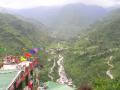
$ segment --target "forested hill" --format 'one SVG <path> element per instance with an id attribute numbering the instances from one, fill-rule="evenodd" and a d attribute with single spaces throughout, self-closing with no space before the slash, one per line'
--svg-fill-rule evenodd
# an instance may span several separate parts
<path id="1" fill-rule="evenodd" d="M 120 43 L 120 24 L 119 26 L 120 22 L 120 10 L 118 10 L 120 9 L 116 10 L 111 13 L 99 23 L 98 24 L 94 24 L 96 25 L 90 29 L 92 29 L 92 32 L 91 30 L 88 36 L 88 38 L 91 42 L 94 41 L 93 43 L 100 44 L 105 48 L 108 48 L 109 49 L 113 47 L 119 47 Z"/>
<path id="2" fill-rule="evenodd" d="M 103 21 L 99 22 L 89 29 L 87 33 L 73 44 L 73 42 L 70 46 L 70 48 L 67 52 L 66 50 L 65 59 L 65 66 L 66 70 L 69 75 L 74 81 L 76 85 L 80 85 L 82 83 L 89 83 L 94 89 L 95 90 L 119 90 L 120 88 L 120 80 L 119 82 L 120 76 L 120 71 L 119 73 L 120 67 L 120 60 L 119 62 L 120 56 L 120 10 L 118 10 L 111 13 L 105 18 L 104 17 Z"/>
<path id="3" fill-rule="evenodd" d="M 40 7 L 24 9 L 18 10 L 14 12 L 16 13 L 23 16 L 28 18 L 32 18 L 41 22 L 47 26 L 51 28 L 51 29 L 48 30 L 52 31 L 51 36 L 53 36 L 57 38 L 64 39 L 70 39 L 76 37 L 79 32 L 84 28 L 88 27 L 88 25 L 92 24 L 103 17 L 107 14 L 107 9 L 104 8 L 99 6 L 91 5 L 86 5 L 80 3 L 76 4 L 70 4 L 63 6 Z"/>
<path id="4" fill-rule="evenodd" d="M 53 27 L 57 26 L 61 26 L 62 25 L 63 27 L 64 23 L 66 25 L 77 25 L 75 26 L 79 25 L 81 26 L 89 24 L 93 22 L 94 22 L 99 19 L 107 13 L 107 10 L 104 8 L 99 6 L 91 5 L 86 5 L 79 3 L 77 4 L 70 4 L 63 6 L 59 6 L 40 7 L 32 8 L 17 10 L 15 11 L 14 9 L 13 11 L 21 15 L 26 17 L 33 18 L 40 21 L 45 24 L 49 26 L 53 26 Z"/>
<path id="5" fill-rule="evenodd" d="M 7 51 L 11 53 L 12 53 L 15 49 L 24 47 L 28 48 L 37 47 L 48 45 L 47 44 L 49 40 L 47 39 L 49 39 L 47 33 L 46 31 L 45 33 L 46 27 L 43 27 L 45 26 L 39 23 L 40 25 L 30 22 L 26 21 L 28 20 L 23 19 L 19 19 L 18 17 L 8 14 L 4 13 L 0 13 L 0 43 L 1 42 L 0 44 L 0 48 L 7 48 Z M 11 51 L 12 49 L 13 51 Z"/>

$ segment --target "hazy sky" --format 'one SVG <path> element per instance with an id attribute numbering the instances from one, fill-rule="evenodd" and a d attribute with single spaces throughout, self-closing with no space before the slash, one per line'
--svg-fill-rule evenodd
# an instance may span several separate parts
<path id="1" fill-rule="evenodd" d="M 115 6 L 116 5 L 120 5 L 120 0 L 0 0 L 0 7 L 12 8 L 17 9 L 27 8 L 31 7 L 44 6 L 50 6 L 63 5 L 73 3 L 83 3 L 89 5 L 89 4 L 92 5 L 97 5 L 105 7 Z"/>

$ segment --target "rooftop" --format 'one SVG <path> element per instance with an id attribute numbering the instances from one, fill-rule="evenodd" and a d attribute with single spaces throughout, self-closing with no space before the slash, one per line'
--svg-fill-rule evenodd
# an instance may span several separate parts
<path id="1" fill-rule="evenodd" d="M 6 87 L 10 87 L 9 86 L 12 82 L 13 80 L 19 72 L 20 71 L 14 70 L 0 70 L 0 90 L 6 90 L 8 88 Z"/>
<path id="2" fill-rule="evenodd" d="M 50 81 L 46 83 L 47 87 L 48 87 L 47 90 L 74 90 L 74 89 L 66 85 L 60 84 Z"/>
<path id="3" fill-rule="evenodd" d="M 8 89 L 18 76 L 22 70 L 21 67 L 23 67 L 25 65 L 26 66 L 30 66 L 28 65 L 32 62 L 26 61 L 22 62 L 18 64 L 16 64 L 2 65 L 4 66 L 0 68 L 0 90 L 4 90 Z M 19 66 L 19 67 L 18 68 L 18 66 Z M 20 69 L 19 70 L 19 68 L 20 68 Z"/>

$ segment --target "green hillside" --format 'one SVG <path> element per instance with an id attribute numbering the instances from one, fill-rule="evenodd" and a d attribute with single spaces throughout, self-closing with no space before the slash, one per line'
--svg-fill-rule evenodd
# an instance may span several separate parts
<path id="1" fill-rule="evenodd" d="M 120 65 L 119 67 L 120 61 L 119 62 L 120 56 L 120 19 L 119 14 L 120 16 L 120 11 L 118 10 L 109 15 L 107 16 L 109 17 L 104 18 L 104 20 L 97 23 L 89 29 L 87 33 L 75 42 L 72 42 L 72 43 L 69 48 L 64 55 L 65 59 L 65 65 L 66 71 L 70 77 L 72 77 L 73 80 L 76 85 L 78 86 L 83 83 L 89 83 L 94 89 L 95 90 L 120 90 L 120 80 L 119 82 L 120 76 Z M 107 72 L 108 74 L 109 70 L 113 77 L 113 79 L 109 78 L 111 77 L 106 74 Z M 110 63 L 110 65 L 107 64 Z"/>
<path id="2" fill-rule="evenodd" d="M 44 46 L 48 43 L 48 38 L 47 33 L 44 32 L 45 28 L 44 26 L 35 24 L 36 23 L 28 22 L 28 21 L 23 19 L 19 19 L 18 17 L 8 14 L 6 14 L 0 13 L 0 42 L 1 42 L 0 44 L 0 48 L 6 48 L 6 52 L 2 52 L 1 50 L 0 55 L 1 55 L 5 53 L 14 53 L 15 50 L 19 50 L 24 47 L 24 48 L 28 48 Z"/>

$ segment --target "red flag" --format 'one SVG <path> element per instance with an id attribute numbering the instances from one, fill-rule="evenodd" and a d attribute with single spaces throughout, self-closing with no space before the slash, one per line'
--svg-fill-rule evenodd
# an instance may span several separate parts
<path id="1" fill-rule="evenodd" d="M 33 57 L 32 56 L 32 54 L 28 52 L 23 54 L 25 55 L 24 56 L 27 58 Z"/>

